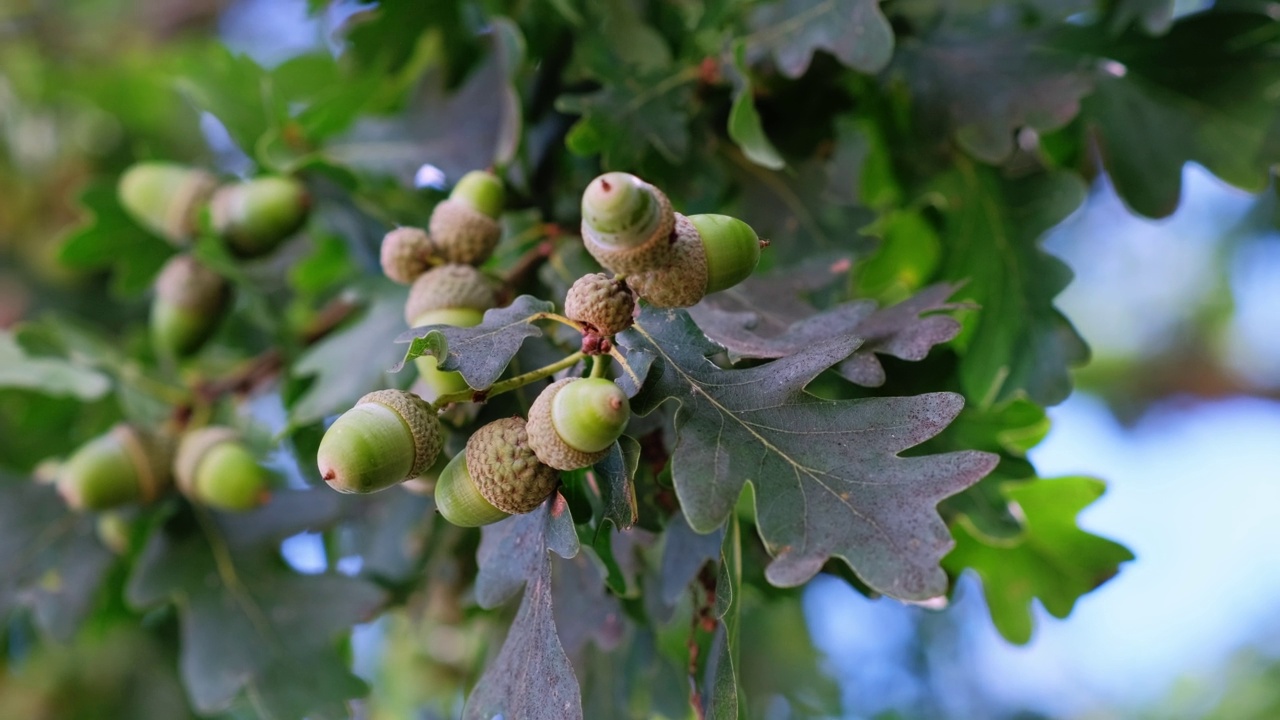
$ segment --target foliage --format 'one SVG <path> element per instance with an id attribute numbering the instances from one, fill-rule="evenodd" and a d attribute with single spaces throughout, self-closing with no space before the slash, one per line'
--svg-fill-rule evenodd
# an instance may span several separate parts
<path id="1" fill-rule="evenodd" d="M 330 718 L 363 703 L 368 716 L 564 717 L 766 717 L 781 699 L 794 717 L 832 716 L 838 702 L 800 616 L 799 588 L 820 573 L 843 578 L 864 594 L 942 605 L 961 574 L 977 574 L 999 632 L 1018 644 L 1030 639 L 1033 600 L 1060 617 L 1133 556 L 1075 523 L 1104 486 L 1093 478 L 1041 479 L 1026 454 L 1048 431 L 1044 408 L 1064 400 L 1088 349 L 1054 302 L 1071 273 L 1039 246 L 1045 232 L 1081 206 L 1089 183 L 1105 171 L 1133 212 L 1159 218 L 1176 208 L 1182 164 L 1194 160 L 1236 186 L 1258 190 L 1279 158 L 1280 33 L 1264 8 L 1242 1 L 1174 19 L 1172 2 L 845 0 L 380 1 L 344 18 L 326 2 L 309 2 L 314 15 L 342 21 L 333 42 L 272 65 L 207 38 L 196 4 L 84 0 L 0 11 L 0 260 L 0 299 L 15 297 L 0 342 L 0 712 L 65 718 L 120 705 L 119 717 Z M 370 390 L 413 385 L 417 356 L 430 355 L 476 388 L 441 404 L 451 454 L 485 421 L 526 412 L 545 377 L 605 370 L 581 361 L 579 330 L 555 314 L 570 283 L 597 268 L 577 237 L 582 189 L 602 170 L 631 171 L 662 188 L 681 212 L 736 214 L 770 241 L 751 280 L 684 310 L 643 309 L 608 361 L 635 410 L 626 434 L 595 467 L 563 473 L 560 490 L 537 510 L 475 531 L 447 526 L 426 500 L 396 489 L 368 498 L 341 497 L 321 483 L 314 460 L 326 424 Z M 133 162 L 159 159 L 203 167 L 223 177 L 286 174 L 304 183 L 311 200 L 308 225 L 270 257 L 241 261 L 222 248 L 206 211 L 190 252 L 230 281 L 236 299 L 207 347 L 184 361 L 157 355 L 146 338 L 148 289 L 174 248 L 128 216 L 114 185 Z M 152 505 L 92 516 L 69 511 L 46 482 L 75 449 L 121 421 L 172 433 L 206 424 L 232 425 L 280 477 L 270 504 L 245 514 L 215 513 L 171 492 Z M 404 294 L 378 272 L 378 241 L 394 225 L 426 225 L 445 188 L 475 168 L 493 168 L 507 188 L 501 245 L 483 269 L 500 283 L 501 304 L 474 327 L 405 327 Z M 370 621 L 385 643 L 384 663 L 370 670 L 351 628 Z M 146 708 L 111 694 L 138 676 L 154 682 Z"/>

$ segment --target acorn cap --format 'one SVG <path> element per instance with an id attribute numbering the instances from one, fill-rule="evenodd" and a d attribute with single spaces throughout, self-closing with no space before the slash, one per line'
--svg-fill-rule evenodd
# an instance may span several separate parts
<path id="1" fill-rule="evenodd" d="M 224 185 L 216 190 L 210 202 L 210 218 L 212 226 L 234 255 L 244 258 L 258 257 L 271 253 L 284 241 L 296 233 L 306 222 L 310 205 L 310 200 L 304 185 L 294 178 L 281 176 L 264 176 L 241 182 Z"/>
<path id="2" fill-rule="evenodd" d="M 708 272 L 706 255 L 701 237 L 696 227 L 684 216 L 677 213 L 675 229 L 677 240 L 673 247 L 674 252 L 669 264 L 655 270 L 629 275 L 625 280 L 637 296 L 657 307 L 669 308 L 693 306 L 706 294 Z"/>
<path id="3" fill-rule="evenodd" d="M 380 250 L 380 263 L 385 276 L 398 283 L 408 285 L 431 268 L 433 250 L 431 240 L 423 229 L 412 227 L 399 227 L 390 231 L 384 236 Z"/>
<path id="4" fill-rule="evenodd" d="M 687 217 L 688 221 L 696 228 L 701 238 L 707 265 L 707 294 L 720 291 L 738 284 L 751 275 L 759 263 L 761 252 L 760 240 L 755 231 L 746 223 L 734 217 L 716 214 L 702 214 Z"/>
<path id="5" fill-rule="evenodd" d="M 631 274 L 664 266 L 670 257 L 675 217 L 669 200 L 659 189 L 628 173 L 613 172 L 599 176 L 590 183 L 583 194 L 581 232 L 586 250 L 604 267 L 618 274 Z"/>
<path id="6" fill-rule="evenodd" d="M 450 263 L 479 265 L 489 258 L 501 239 L 501 226 L 495 219 L 476 209 L 470 203 L 450 197 L 435 206 L 428 223 L 428 233 L 431 239 L 435 255 Z"/>
<path id="7" fill-rule="evenodd" d="M 494 421 L 478 429 L 469 439 L 464 453 L 469 474 L 481 496 L 496 508 L 508 514 L 528 513 L 538 507 L 554 490 L 559 479 L 559 471 L 540 462 L 529 444 L 525 419 L 517 417 L 509 417 Z"/>
<path id="8" fill-rule="evenodd" d="M 465 308 L 482 311 L 495 307 L 497 299 L 496 294 L 488 278 L 474 267 L 460 264 L 449 264 L 434 268 L 421 275 L 413 282 L 405 307 L 405 320 L 412 327 L 421 326 L 416 322 L 424 313 L 435 310 Z"/>
<path id="9" fill-rule="evenodd" d="M 155 500 L 170 483 L 171 447 L 164 437 L 147 433 L 127 424 L 119 424 L 103 435 L 90 441 L 76 451 L 60 469 L 57 483 L 58 491 L 68 506 L 74 509 L 102 510 L 135 501 L 146 503 Z"/>
<path id="10" fill-rule="evenodd" d="M 566 317 L 589 325 L 602 335 L 611 336 L 631 326 L 635 307 L 634 297 L 626 285 L 601 273 L 593 273 L 579 278 L 567 292 L 564 307 Z"/>
<path id="11" fill-rule="evenodd" d="M 217 185 L 217 177 L 203 170 L 167 162 L 141 162 L 133 165 L 122 174 L 117 187 L 117 193 L 120 204 L 133 219 L 149 230 L 176 246 L 187 245 L 196 234 L 199 214 Z"/>
<path id="12" fill-rule="evenodd" d="M 606 456 L 613 443 L 623 433 L 630 416 L 630 409 L 625 394 L 615 383 L 603 378 L 567 378 L 552 383 L 540 393 L 530 410 L 527 428 L 529 443 L 542 463 L 561 470 L 573 470 L 591 466 Z"/>
<path id="13" fill-rule="evenodd" d="M 398 390 L 381 390 L 366 395 L 351 409 L 337 419 L 322 438 L 317 457 L 320 474 L 329 485 L 340 492 L 357 493 L 374 492 L 419 475 L 434 461 L 442 446 L 442 432 L 438 418 L 429 405 L 416 395 Z"/>

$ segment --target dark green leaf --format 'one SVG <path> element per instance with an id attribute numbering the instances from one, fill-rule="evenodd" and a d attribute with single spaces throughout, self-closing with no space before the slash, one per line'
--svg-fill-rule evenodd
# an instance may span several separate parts
<path id="1" fill-rule="evenodd" d="M 560 96 L 555 106 L 562 112 L 582 116 L 571 129 L 566 139 L 567 147 L 575 154 L 584 156 L 601 155 L 605 169 L 635 168 L 652 148 L 669 161 L 675 163 L 684 159 L 689 149 L 690 137 L 688 126 L 692 94 L 689 85 L 697 77 L 686 68 L 665 69 L 661 72 L 623 73 L 620 67 L 602 79 L 605 87 L 590 94 Z"/>
<path id="2" fill-rule="evenodd" d="M 914 599 L 932 598 L 945 590 L 945 575 L 936 563 L 950 548 L 951 538 L 934 507 L 940 500 L 975 483 L 994 466 L 996 458 L 983 452 L 963 452 L 904 458 L 897 454 L 937 434 L 957 415 L 964 401 L 947 392 L 908 398 L 877 398 L 854 401 L 822 401 L 802 390 L 816 375 L 847 357 L 858 344 L 856 338 L 836 337 L 772 363 L 744 370 L 721 370 L 706 358 L 721 349 L 709 342 L 685 313 L 645 311 L 634 328 L 618 336 L 624 347 L 646 349 L 658 358 L 645 390 L 633 401 L 633 409 L 643 416 L 673 397 L 680 403 L 675 421 L 678 438 L 672 468 L 677 493 L 692 528 L 708 533 L 721 525 L 733 511 L 745 483 L 754 485 L 756 496 L 770 499 L 755 508 L 759 533 L 774 558 L 766 572 L 770 581 L 783 587 L 806 583 L 831 556 L 843 558 L 869 586 L 894 597 Z"/>
<path id="3" fill-rule="evenodd" d="M 149 233 L 131 219 L 117 201 L 115 183 L 105 181 L 93 184 L 86 188 L 79 198 L 79 203 L 92 214 L 93 218 L 85 225 L 75 230 L 66 238 L 59 255 L 59 260 L 71 268 L 90 269 L 110 268 L 114 271 L 113 288 L 121 294 L 136 294 L 149 287 L 162 265 L 173 253 L 173 248 L 163 240 Z"/>
<path id="4" fill-rule="evenodd" d="M 741 78 L 737 88 L 729 116 L 728 125 L 729 136 L 737 143 L 747 158 L 757 164 L 775 170 L 785 167 L 785 161 L 765 134 L 760 116 L 754 104 L 754 90 L 745 61 L 745 45 L 740 42 L 735 45 L 733 52 L 734 64 Z"/>
<path id="5" fill-rule="evenodd" d="M 819 50 L 828 51 L 846 65 L 865 73 L 876 73 L 888 63 L 893 53 L 894 35 L 891 26 L 879 9 L 879 0 L 780 0 L 756 10 L 752 18 L 752 25 L 755 30 L 746 40 L 752 52 L 772 55 L 783 74 L 793 78 L 800 77 L 808 69 L 814 53 Z"/>
<path id="6" fill-rule="evenodd" d="M 1020 644 L 1028 642 L 1032 634 L 1031 602 L 1036 597 L 1049 613 L 1061 619 L 1069 615 L 1077 599 L 1115 575 L 1120 564 L 1135 558 L 1124 546 L 1078 529 L 1076 515 L 1100 496 L 1106 487 L 1101 481 L 1084 476 L 1039 480 L 1008 489 L 1004 494 L 1020 508 L 1025 520 L 1025 533 L 1015 540 L 996 543 L 984 538 L 963 518 L 955 527 L 956 549 L 943 560 L 949 571 L 956 575 L 966 568 L 973 568 L 982 579 L 985 594 L 995 626 L 1008 641 Z"/>

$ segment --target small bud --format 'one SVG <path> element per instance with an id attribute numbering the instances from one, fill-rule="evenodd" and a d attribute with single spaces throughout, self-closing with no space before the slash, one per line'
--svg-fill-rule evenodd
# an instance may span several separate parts
<path id="1" fill-rule="evenodd" d="M 454 458 L 441 474 L 435 489 L 436 506 L 447 521 L 461 526 L 472 527 L 496 522 L 512 514 L 527 513 L 537 508 L 555 489 L 560 473 L 540 462 L 529 445 L 524 418 L 512 417 L 494 421 L 480 428 L 469 438 L 465 451 Z"/>
<path id="2" fill-rule="evenodd" d="M 214 508 L 230 511 L 244 511 L 263 505 L 269 498 L 269 477 L 233 429 L 222 427 L 208 427 L 186 434 L 179 445 L 174 465 L 174 473 L 178 489 L 192 501 Z"/>
<path id="3" fill-rule="evenodd" d="M 317 457 L 320 475 L 333 489 L 348 493 L 374 492 L 419 475 L 434 462 L 442 447 L 442 432 L 438 418 L 429 405 L 416 395 L 398 390 L 383 390 L 365 395 L 355 406 L 337 419 L 322 438 Z"/>
<path id="4" fill-rule="evenodd" d="M 57 483 L 58 492 L 70 508 L 77 510 L 102 510 L 134 502 L 148 503 L 154 500 L 169 486 L 171 447 L 166 439 L 126 424 L 121 424 L 81 447 L 61 466 Z"/>
<path id="5" fill-rule="evenodd" d="M 630 408 L 626 396 L 616 384 L 604 378 L 567 378 L 553 383 L 542 391 L 529 411 L 528 429 L 529 443 L 542 463 L 561 470 L 572 470 L 590 466 L 604 458 L 613 444 L 623 432 L 630 418 Z"/>
<path id="6" fill-rule="evenodd" d="M 197 351 L 215 332 L 230 298 L 229 286 L 223 278 L 189 255 L 179 255 L 170 259 L 162 269 L 155 283 L 156 292 L 150 314 L 150 329 L 153 346 L 158 354 L 168 357 L 184 357 Z"/>
<path id="7" fill-rule="evenodd" d="M 214 229 L 235 256 L 246 258 L 257 258 L 271 253 L 284 241 L 296 233 L 306 222 L 310 204 L 309 197 L 302 183 L 290 177 L 265 176 L 243 182 L 224 185 L 215 192 L 210 202 L 210 218 Z"/>
<path id="8" fill-rule="evenodd" d="M 217 180 L 213 175 L 205 171 L 176 164 L 160 162 L 142 162 L 133 165 L 122 175 L 118 184 L 117 193 L 121 205 L 132 218 L 149 230 L 176 246 L 188 245 L 196 233 L 199 214 L 217 185 Z"/>

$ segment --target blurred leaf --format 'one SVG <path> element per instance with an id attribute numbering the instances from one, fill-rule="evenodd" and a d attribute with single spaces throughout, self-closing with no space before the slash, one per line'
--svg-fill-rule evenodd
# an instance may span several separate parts
<path id="1" fill-rule="evenodd" d="M 981 309 L 965 320 L 966 327 L 958 343 L 964 354 L 960 377 L 966 395 L 984 406 L 1011 398 L 1022 392 L 1041 405 L 1057 404 L 1070 393 L 1069 367 L 1085 362 L 1089 350 L 1067 319 L 1054 307 L 1053 300 L 1072 279 L 1068 266 L 1039 248 L 1039 237 L 1082 204 L 1085 192 L 1081 178 L 1068 172 L 1053 172 L 1012 181 L 999 178 L 993 171 L 966 163 L 942 178 L 937 187 L 948 202 L 942 236 L 946 250 L 943 277 L 967 283 L 957 292 L 957 300 L 975 302 Z"/>
<path id="2" fill-rule="evenodd" d="M 600 155 L 605 169 L 635 168 L 651 147 L 673 164 L 684 160 L 691 140 L 688 125 L 693 97 L 689 86 L 696 78 L 695 67 L 674 67 L 656 71 L 629 73 L 619 66 L 601 77 L 604 88 L 588 94 L 560 96 L 555 106 L 561 112 L 582 116 L 569 131 L 566 144 L 572 153 L 582 156 Z"/>
<path id="3" fill-rule="evenodd" d="M 1048 612 L 1059 619 L 1067 617 L 1080 596 L 1092 590 L 1116 574 L 1119 564 L 1135 558 L 1124 546 L 1078 529 L 1076 515 L 1103 494 L 1106 485 L 1098 480 L 1081 476 L 1040 480 L 1008 489 L 1005 493 L 1009 500 L 1017 504 L 1025 518 L 1025 533 L 1014 541 L 998 543 L 983 540 L 963 517 L 954 529 L 957 547 L 943 560 L 947 570 L 957 575 L 965 568 L 973 568 L 982 579 L 984 592 L 996 627 L 1009 642 L 1024 644 L 1030 640 L 1032 633 L 1031 602 L 1037 597 Z"/>
<path id="4" fill-rule="evenodd" d="M 111 385 L 108 377 L 90 368 L 59 358 L 28 356 L 10 331 L 0 329 L 0 387 L 22 388 L 53 396 L 70 396 L 85 401 L 95 400 L 104 396 L 110 389 Z"/>
<path id="5" fill-rule="evenodd" d="M 221 45 L 211 43 L 181 62 L 178 68 L 178 88 L 197 110 L 211 114 L 221 123 L 240 150 L 247 154 L 253 154 L 261 137 L 270 129 L 279 127 L 286 116 L 285 105 L 275 96 L 269 74 L 246 54 L 237 54 Z"/>
<path id="6" fill-rule="evenodd" d="M 541 313 L 554 312 L 555 304 L 523 294 L 505 308 L 486 310 L 482 324 L 465 328 L 446 325 L 435 325 L 416 328 L 398 335 L 397 342 L 410 344 L 402 363 L 396 366 L 397 370 L 415 358 L 428 355 L 439 359 L 439 368 L 446 370 L 457 370 L 471 387 L 478 390 L 486 389 L 499 379 L 526 339 L 543 336 L 542 330 L 534 323 Z"/>
<path id="7" fill-rule="evenodd" d="M 744 484 L 752 482 L 757 496 L 770 499 L 756 507 L 759 534 L 774 557 L 765 575 L 779 587 L 806 583 L 831 556 L 843 558 L 868 585 L 891 596 L 906 599 L 932 598 L 945 590 L 945 576 L 936 563 L 950 547 L 950 536 L 933 507 L 943 498 L 975 483 L 995 465 L 995 457 L 974 451 L 903 459 L 897 454 L 939 433 L 958 413 L 964 401 L 957 395 L 939 393 L 909 398 L 875 398 L 857 401 L 822 401 L 804 392 L 803 387 L 822 371 L 849 356 L 859 340 L 839 335 L 783 359 L 747 370 L 722 370 L 706 359 L 719 351 L 684 313 L 645 311 L 636 326 L 617 337 L 624 347 L 646 349 L 658 358 L 648 384 L 632 403 L 636 414 L 647 415 L 670 398 L 678 398 L 675 424 L 678 438 L 671 469 L 681 504 L 693 528 L 707 533 L 722 525 L 734 509 Z"/>
<path id="8" fill-rule="evenodd" d="M 182 678 L 196 710 L 204 714 L 226 710 L 242 691 L 263 716 L 286 718 L 346 718 L 345 699 L 365 694 L 365 684 L 351 673 L 335 642 L 355 624 L 371 617 L 384 601 L 382 591 L 362 580 L 330 573 L 304 576 L 291 571 L 279 558 L 278 543 L 283 537 L 329 524 L 338 517 L 339 497 L 322 490 L 276 493 L 268 506 L 242 515 L 198 512 L 194 522 L 190 515 L 178 514 L 154 533 L 140 557 L 129 584 L 128 599 L 139 608 L 174 601 L 182 620 Z"/>
<path id="9" fill-rule="evenodd" d="M 753 33 L 745 39 L 753 54 L 769 53 L 785 76 L 797 78 L 806 72 L 816 51 L 827 50 L 844 64 L 863 73 L 876 73 L 888 63 L 893 53 L 894 35 L 891 26 L 879 8 L 879 0 L 780 0 L 756 9 L 752 16 Z"/>
<path id="10" fill-rule="evenodd" d="M 522 602 L 498 657 L 490 663 L 470 695 L 462 716 L 465 720 L 490 720 L 497 716 L 535 720 L 566 720 L 583 717 L 578 681 L 557 633 L 552 597 L 552 571 L 549 550 L 569 559 L 575 556 L 580 548 L 564 498 L 556 494 L 536 510 L 484 527 L 477 559 L 480 568 L 476 581 L 476 598 L 482 607 L 496 607 L 524 587 Z"/>
<path id="11" fill-rule="evenodd" d="M 1153 35 L 1166 33 L 1173 24 L 1176 4 L 1175 0 L 1118 0 L 1112 4 L 1107 19 L 1107 26 L 1112 33 L 1121 33 L 1134 23 L 1138 23 L 1147 32 Z"/>
<path id="12" fill-rule="evenodd" d="M 114 272 L 113 287 L 120 294 L 136 294 L 149 287 L 162 265 L 175 251 L 165 241 L 149 233 L 131 219 L 118 203 L 114 181 L 100 181 L 87 187 L 79 197 L 79 203 L 92 214 L 93 219 L 75 230 L 66 238 L 59 254 L 59 260 L 69 267 L 83 269 L 111 268 Z"/>
<path id="13" fill-rule="evenodd" d="M 903 301 L 918 289 L 926 279 L 933 276 L 941 260 L 942 248 L 937 232 L 919 212 L 899 210 L 883 215 L 872 228 L 868 228 L 867 233 L 881 238 L 874 254 L 859 263 L 854 272 L 856 295 L 870 297 L 886 303 Z"/>
<path id="14" fill-rule="evenodd" d="M 728 134 L 738 145 L 748 159 L 757 164 L 770 169 L 777 170 L 785 166 L 785 161 L 765 134 L 760 116 L 754 104 L 754 90 L 745 61 L 745 46 L 741 41 L 735 44 L 733 52 L 733 62 L 741 78 L 735 93 L 734 100 L 730 110 L 728 124 Z"/>

